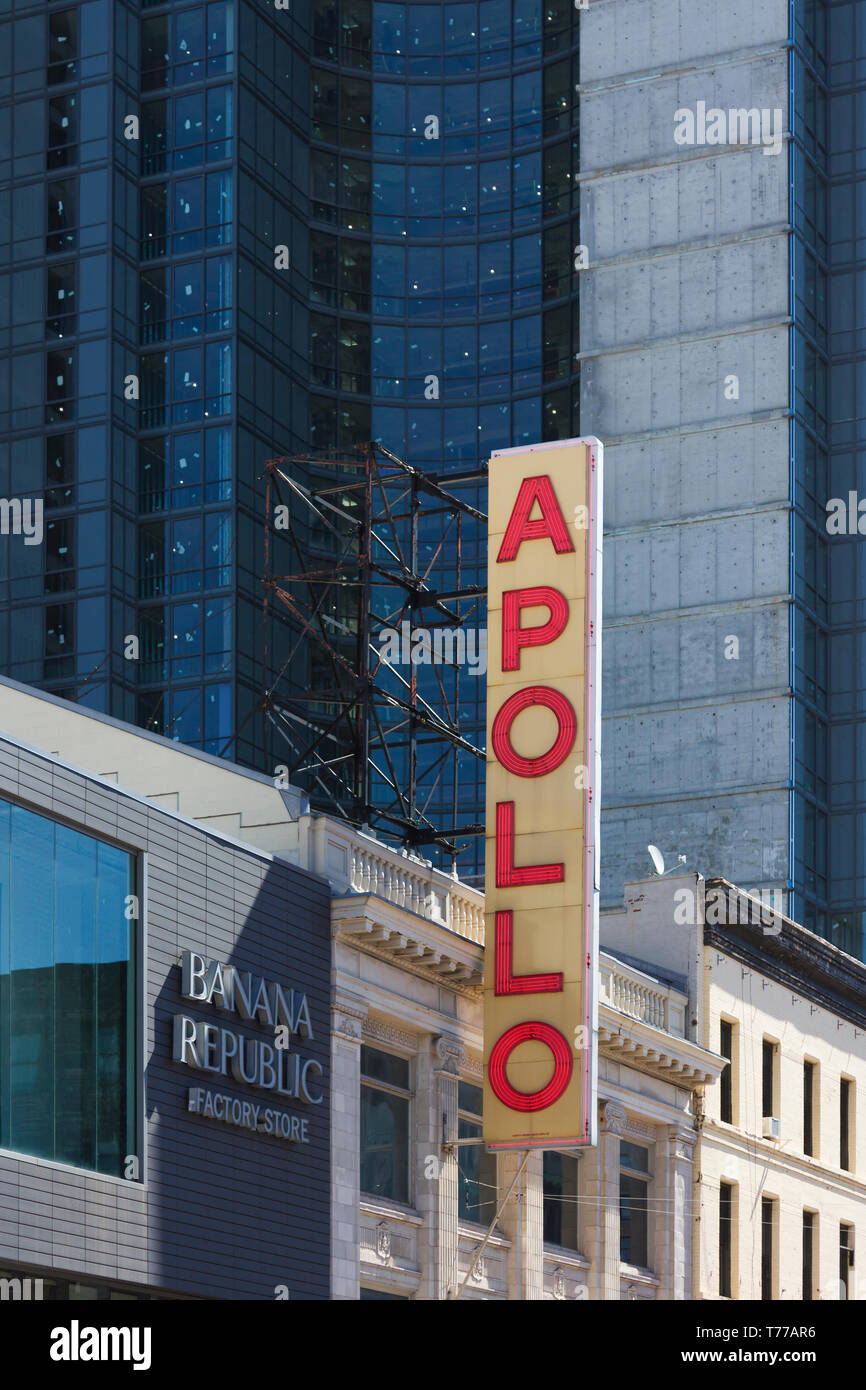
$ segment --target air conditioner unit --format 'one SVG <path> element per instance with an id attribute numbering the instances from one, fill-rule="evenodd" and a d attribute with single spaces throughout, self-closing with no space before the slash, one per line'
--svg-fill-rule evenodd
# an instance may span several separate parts
<path id="1" fill-rule="evenodd" d="M 774 1140 L 778 1140 L 780 1136 L 780 1122 L 777 1117 L 767 1116 L 763 1116 L 763 1137 Z"/>

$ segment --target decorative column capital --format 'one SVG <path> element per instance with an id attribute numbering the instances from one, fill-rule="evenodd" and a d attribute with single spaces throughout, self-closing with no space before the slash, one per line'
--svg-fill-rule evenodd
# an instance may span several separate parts
<path id="1" fill-rule="evenodd" d="M 614 1101 L 599 1101 L 599 1119 L 601 1127 L 606 1132 L 619 1137 L 624 1133 L 626 1126 L 626 1112 L 623 1106 Z"/>
<path id="2" fill-rule="evenodd" d="M 441 1034 L 433 1037 L 433 1049 L 434 1055 L 433 1066 L 435 1074 L 459 1078 L 461 1068 L 465 1066 L 467 1054 L 465 1048 L 457 1038 L 446 1034 Z"/>
<path id="3" fill-rule="evenodd" d="M 668 1153 L 670 1158 L 692 1162 L 697 1136 L 693 1130 L 682 1128 L 678 1126 L 671 1126 L 668 1131 Z"/>

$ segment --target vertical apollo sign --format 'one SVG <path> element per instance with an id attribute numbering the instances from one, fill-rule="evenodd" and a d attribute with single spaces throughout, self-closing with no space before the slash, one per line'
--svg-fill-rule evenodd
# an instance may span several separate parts
<path id="1" fill-rule="evenodd" d="M 495 452 L 489 470 L 485 984 L 484 989 L 484 1140 L 494 1149 L 587 1145 L 596 1143 L 596 1087 L 598 904 L 602 444 L 590 438 Z"/>

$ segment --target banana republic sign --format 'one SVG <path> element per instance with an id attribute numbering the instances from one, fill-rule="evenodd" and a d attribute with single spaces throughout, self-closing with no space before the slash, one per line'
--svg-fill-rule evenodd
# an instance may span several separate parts
<path id="1" fill-rule="evenodd" d="M 244 1086 L 310 1105 L 319 1105 L 323 1099 L 315 1084 L 323 1069 L 316 1059 L 305 1059 L 291 1047 L 293 1039 L 313 1039 L 307 996 L 245 971 L 187 950 L 181 955 L 181 997 L 199 1005 L 209 1006 L 270 1031 L 270 1040 L 183 1013 L 174 1015 L 172 1060 L 199 1071 L 233 1079 Z M 261 1097 L 242 1098 L 203 1086 L 189 1088 L 187 1110 L 233 1125 L 294 1142 L 309 1143 L 309 1119 L 265 1105 Z"/>
<path id="2" fill-rule="evenodd" d="M 600 707 L 601 443 L 591 438 L 495 452 L 489 469 L 486 925 L 484 1016 L 484 1139 L 495 1149 L 585 1145 L 595 1143 L 597 1002 L 599 749 Z"/>

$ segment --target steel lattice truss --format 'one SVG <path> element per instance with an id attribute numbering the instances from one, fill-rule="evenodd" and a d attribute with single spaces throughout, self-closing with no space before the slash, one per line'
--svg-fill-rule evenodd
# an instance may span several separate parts
<path id="1" fill-rule="evenodd" d="M 262 715 L 280 732 L 290 781 L 306 789 L 316 807 L 409 847 L 435 846 L 452 860 L 471 837 L 484 833 L 484 825 L 460 815 L 461 796 L 478 783 L 477 760 L 484 761 L 483 733 L 478 726 L 480 680 L 465 670 L 466 642 L 486 631 L 484 586 L 463 584 L 467 535 L 474 547 L 486 533 L 486 516 L 456 494 L 483 481 L 485 473 L 447 475 L 443 482 L 407 464 L 378 444 L 359 446 L 354 457 L 295 455 L 266 461 Z M 292 634 L 287 656 L 272 650 L 276 621 Z M 289 573 L 273 572 L 279 536 L 289 546 Z M 421 664 L 406 660 L 407 645 L 420 630 Z M 442 659 L 423 661 L 424 642 Z M 276 679 L 268 674 L 280 658 Z"/>

